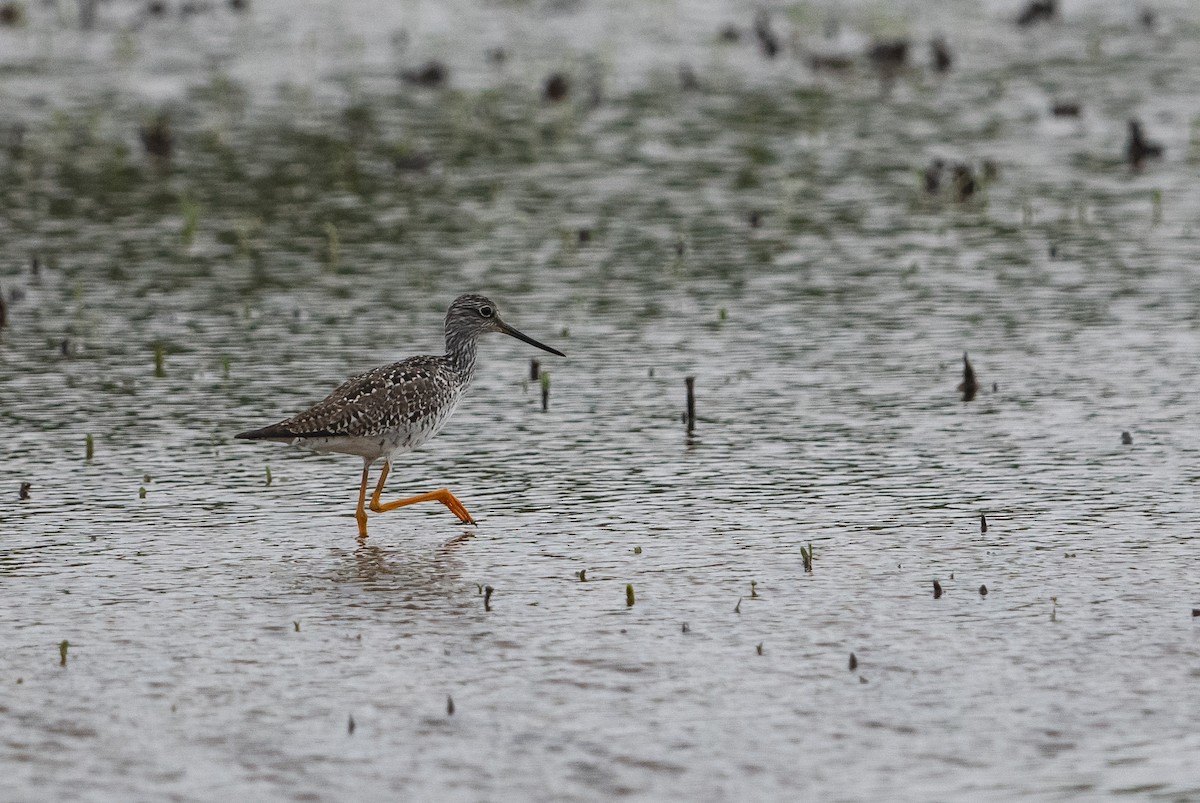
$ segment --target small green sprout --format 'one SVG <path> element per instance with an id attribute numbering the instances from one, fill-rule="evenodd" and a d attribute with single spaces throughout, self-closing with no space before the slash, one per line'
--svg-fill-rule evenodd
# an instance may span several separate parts
<path id="1" fill-rule="evenodd" d="M 324 228 L 327 239 L 327 264 L 330 270 L 337 270 L 340 257 L 340 240 L 337 228 L 332 222 L 326 222 Z"/>
<path id="2" fill-rule="evenodd" d="M 181 213 L 183 220 L 181 234 L 184 244 L 192 244 L 198 224 L 199 208 L 186 194 L 180 199 Z"/>

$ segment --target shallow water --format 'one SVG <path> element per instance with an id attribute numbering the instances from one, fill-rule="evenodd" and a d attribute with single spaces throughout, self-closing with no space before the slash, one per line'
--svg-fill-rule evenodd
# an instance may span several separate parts
<path id="1" fill-rule="evenodd" d="M 1 508 L 0 799 L 608 800 L 617 797 L 688 799 L 1199 799 L 1200 633 L 1196 618 L 1198 256 L 1194 131 L 1200 49 L 1188 7 L 1162 8 L 1152 33 L 1121 6 L 1067 9 L 1063 22 L 1019 33 L 1010 4 L 794 5 L 774 13 L 777 32 L 809 50 L 858 53 L 871 35 L 912 35 L 919 63 L 886 92 L 862 61 L 847 75 L 813 74 L 796 54 L 763 59 L 739 5 L 457 4 L 306 6 L 258 1 L 241 17 L 223 8 L 138 22 L 140 5 L 102 4 L 93 31 L 34 6 L 25 27 L 0 30 L 0 101 L 10 148 L 0 155 L 0 287 L 9 305 L 0 343 Z M 358 460 L 232 441 L 233 433 L 295 413 L 355 371 L 439 347 L 445 305 L 464 291 L 487 291 L 510 323 L 569 354 L 563 361 L 501 337 L 485 342 L 478 381 L 442 435 L 395 466 L 389 497 L 449 486 L 480 522 L 465 529 L 438 505 L 373 516 L 365 545 L 354 540 Z M 922 194 L 918 172 L 934 157 L 998 165 L 999 176 L 967 203 Z M 1121 162 L 1127 117 L 1137 115 L 1168 150 L 1135 175 Z M 162 108 L 171 113 L 175 150 L 168 165 L 144 155 L 137 132 Z M 429 91 L 396 80 L 450 42 L 450 88 Z M 958 65 L 942 79 L 926 71 L 924 39 L 937 28 L 957 51 Z M 565 104 L 541 101 L 542 79 L 560 68 L 575 82 Z M 969 404 L 955 394 L 966 349 L 985 389 Z M 685 376 L 696 376 L 698 424 L 690 440 L 681 422 Z M 549 411 L 527 378 L 531 356 L 552 374 Z M 1081 100 L 1081 120 L 1051 119 L 1051 100 Z M 691 64 L 701 88 L 679 88 L 679 63 Z M 744 41 L 721 45 L 715 33 L 732 21 Z M 482 55 L 500 45 L 510 56 L 499 68 Z"/>

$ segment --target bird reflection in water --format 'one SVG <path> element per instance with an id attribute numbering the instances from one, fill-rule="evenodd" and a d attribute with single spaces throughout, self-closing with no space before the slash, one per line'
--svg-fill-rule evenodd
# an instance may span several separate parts
<path id="1" fill-rule="evenodd" d="M 405 590 L 420 592 L 438 591 L 443 585 L 457 586 L 461 581 L 462 563 L 457 556 L 458 549 L 476 536 L 470 531 L 464 532 L 444 542 L 432 550 L 426 549 L 415 551 L 411 548 L 387 546 L 368 542 L 367 538 L 359 538 L 357 548 L 352 552 L 353 568 L 344 573 L 339 572 L 338 581 L 361 583 L 366 590 L 393 591 Z"/>

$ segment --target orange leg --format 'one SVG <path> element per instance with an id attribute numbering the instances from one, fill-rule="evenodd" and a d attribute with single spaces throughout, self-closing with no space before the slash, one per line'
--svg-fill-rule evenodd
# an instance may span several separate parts
<path id="1" fill-rule="evenodd" d="M 369 472 L 370 464 L 364 466 L 356 512 L 355 516 L 357 521 L 359 532 L 359 537 L 365 539 L 367 536 L 367 514 L 364 507 L 369 476 Z"/>
<path id="2" fill-rule="evenodd" d="M 382 504 L 379 500 L 390 469 L 390 465 L 385 461 L 380 478 L 370 502 L 370 509 L 375 512 L 386 512 L 410 505 L 430 501 L 437 501 L 442 503 L 464 523 L 476 524 L 474 520 L 463 505 L 449 490 L 444 488 L 436 491 Z"/>

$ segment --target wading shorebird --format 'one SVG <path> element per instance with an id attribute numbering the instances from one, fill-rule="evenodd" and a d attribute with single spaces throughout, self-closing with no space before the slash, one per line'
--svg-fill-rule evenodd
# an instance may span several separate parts
<path id="1" fill-rule="evenodd" d="M 348 379 L 321 402 L 277 424 L 235 435 L 240 439 L 274 441 L 321 451 L 359 455 L 364 463 L 356 513 L 360 539 L 367 537 L 367 514 L 364 508 L 371 465 L 383 458 L 383 468 L 368 506 L 377 513 L 427 501 L 440 501 L 464 523 L 476 524 L 464 506 L 447 488 L 386 503 L 379 501 L 395 455 L 417 448 L 442 430 L 475 375 L 478 337 L 489 332 L 503 333 L 560 357 L 565 354 L 526 335 L 501 321 L 494 303 L 484 296 L 469 294 L 458 297 L 450 306 L 445 319 L 446 354 L 439 356 L 414 356 Z"/>

